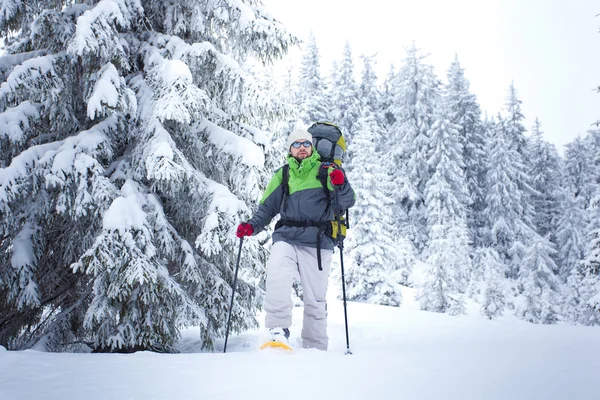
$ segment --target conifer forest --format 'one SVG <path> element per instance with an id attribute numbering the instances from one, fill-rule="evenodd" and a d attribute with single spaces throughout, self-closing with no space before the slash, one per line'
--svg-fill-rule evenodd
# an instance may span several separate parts
<path id="1" fill-rule="evenodd" d="M 506 88 L 504 108 L 484 114 L 458 56 L 439 77 L 418 42 L 404 49 L 386 76 L 376 76 L 376 56 L 355 55 L 349 41 L 332 68 L 323 65 L 315 37 L 303 42 L 267 12 L 259 0 L 102 0 L 98 1 L 8 0 L 0 1 L 0 33 L 5 49 L 0 56 L 0 344 L 8 349 L 27 349 L 42 343 L 49 351 L 108 352 L 142 349 L 171 352 L 184 327 L 199 327 L 203 345 L 209 351 L 224 334 L 239 241 L 234 234 L 238 223 L 249 220 L 273 172 L 284 163 L 286 137 L 294 128 L 325 120 L 339 125 L 349 146 L 344 165 L 358 199 L 350 214 L 351 227 L 344 247 L 347 300 L 398 307 L 403 303 L 400 287 L 415 287 L 421 310 L 452 315 L 464 314 L 466 301 L 475 301 L 488 319 L 510 314 L 534 324 L 600 325 L 600 127 L 589 120 L 590 130 L 560 150 L 544 138 L 544 121 L 526 124 L 517 83 Z M 257 327 L 263 297 L 271 229 L 245 242 L 233 309 L 232 328 L 236 333 Z M 302 61 L 283 72 L 274 67 L 302 42 Z M 414 280 L 415 264 L 425 268 L 423 279 Z"/>

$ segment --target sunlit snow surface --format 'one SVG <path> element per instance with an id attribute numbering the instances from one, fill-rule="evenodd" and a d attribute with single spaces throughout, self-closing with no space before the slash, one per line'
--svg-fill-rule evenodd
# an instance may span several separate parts
<path id="1" fill-rule="evenodd" d="M 25 399 L 47 400 L 84 399 L 243 399 L 247 400 L 388 399 L 600 399 L 600 328 L 564 325 L 540 326 L 507 317 L 489 321 L 478 314 L 478 305 L 467 303 L 468 315 L 457 317 L 419 311 L 411 289 L 405 289 L 403 307 L 395 308 L 353 303 L 348 304 L 352 355 L 345 355 L 345 340 L 342 302 L 329 302 L 329 320 L 330 350 L 326 352 L 298 348 L 303 308 L 295 308 L 291 342 L 296 348 L 293 353 L 257 350 L 260 332 L 254 331 L 230 337 L 227 354 L 222 354 L 222 340 L 216 353 L 199 352 L 198 330 L 187 329 L 179 345 L 182 354 L 156 354 L 145 352 L 128 355 L 106 354 L 53 354 L 34 351 L 12 352 L 0 351 L 0 400 Z"/>

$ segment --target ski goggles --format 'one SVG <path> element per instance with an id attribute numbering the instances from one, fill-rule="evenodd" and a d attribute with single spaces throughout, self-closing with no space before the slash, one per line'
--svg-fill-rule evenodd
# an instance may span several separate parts
<path id="1" fill-rule="evenodd" d="M 305 142 L 293 142 L 291 146 L 294 148 L 298 149 L 299 148 L 302 146 L 308 148 L 312 146 L 312 142 L 308 141 L 303 141 Z"/>

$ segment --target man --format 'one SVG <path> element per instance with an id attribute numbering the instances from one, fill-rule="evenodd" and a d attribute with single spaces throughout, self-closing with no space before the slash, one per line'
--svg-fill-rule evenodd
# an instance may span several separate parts
<path id="1" fill-rule="evenodd" d="M 293 304 L 291 295 L 294 278 L 299 274 L 303 290 L 304 318 L 302 333 L 303 347 L 328 350 L 326 293 L 331 261 L 334 247 L 334 240 L 326 234 L 324 228 L 333 220 L 336 207 L 336 193 L 333 185 L 337 185 L 340 209 L 346 210 L 355 204 L 355 195 L 342 170 L 321 163 L 319 153 L 313 150 L 312 135 L 304 130 L 296 130 L 288 136 L 289 193 L 282 186 L 284 168 L 279 168 L 268 185 L 255 215 L 246 223 L 239 224 L 237 237 L 249 236 L 263 230 L 278 213 L 282 216 L 272 236 L 273 244 L 267 266 L 266 296 L 264 306 L 266 313 L 265 326 L 270 330 L 271 340 L 287 342 L 292 319 Z M 319 168 L 329 168 L 326 190 L 318 177 Z M 321 249 L 319 258 L 317 247 Z"/>

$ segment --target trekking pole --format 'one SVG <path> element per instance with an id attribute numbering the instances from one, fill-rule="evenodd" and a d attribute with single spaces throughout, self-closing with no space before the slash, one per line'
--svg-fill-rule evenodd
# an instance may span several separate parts
<path id="1" fill-rule="evenodd" d="M 336 211 L 338 227 L 338 247 L 340 250 L 341 272 L 342 280 L 343 300 L 345 323 L 345 328 L 346 340 L 347 348 L 345 354 L 350 356 L 352 353 L 350 350 L 347 311 L 346 295 L 345 284 L 344 265 L 343 258 L 343 240 L 341 234 L 341 210 L 339 202 L 338 189 L 338 185 L 333 185 L 336 199 Z"/>
<path id="2" fill-rule="evenodd" d="M 236 265 L 234 276 L 234 279 L 232 287 L 232 295 L 229 309 L 227 322 L 226 329 L 226 336 L 225 340 L 223 353 L 226 353 L 230 324 L 231 319 L 234 300 L 236 286 L 239 267 L 241 256 L 242 247 L 243 241 L 243 237 L 241 237 L 240 240 L 239 248 Z"/>

